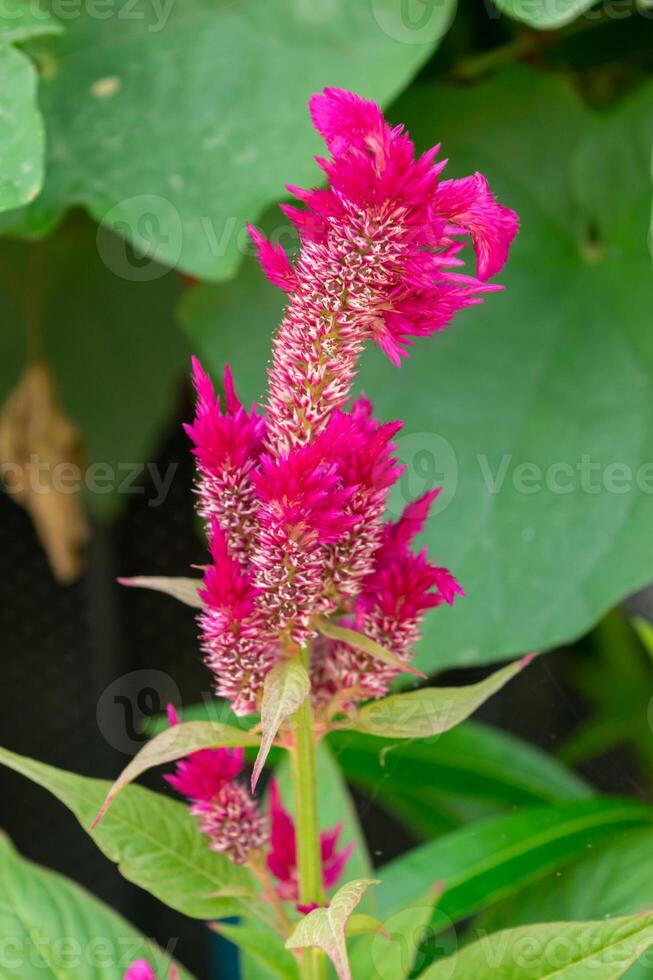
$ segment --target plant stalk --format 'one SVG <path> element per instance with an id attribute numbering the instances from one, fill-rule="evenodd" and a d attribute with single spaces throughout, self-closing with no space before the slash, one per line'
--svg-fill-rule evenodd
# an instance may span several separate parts
<path id="1" fill-rule="evenodd" d="M 322 905 L 324 900 L 317 800 L 316 740 L 312 707 L 309 695 L 293 716 L 294 726 L 294 747 L 291 753 L 296 815 L 296 841 L 300 904 L 305 905 Z M 303 980 L 324 980 L 326 975 L 324 955 L 319 949 L 306 949 L 303 954 L 301 967 Z M 302 652 L 302 662 L 308 672 L 310 664 L 310 649 Z"/>

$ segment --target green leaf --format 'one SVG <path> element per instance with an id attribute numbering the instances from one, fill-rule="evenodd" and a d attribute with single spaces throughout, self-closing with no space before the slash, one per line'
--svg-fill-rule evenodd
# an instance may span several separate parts
<path id="1" fill-rule="evenodd" d="M 0 144 L 2 148 L 2 160 L 0 164 L 0 211 L 15 208 L 33 200 L 40 190 L 43 177 L 43 164 L 44 142 L 43 126 L 36 99 L 36 75 L 33 65 L 25 55 L 4 42 L 0 23 Z"/>
<path id="2" fill-rule="evenodd" d="M 35 0 L 15 0 L 10 4 L 5 3 L 0 13 L 0 44 L 22 42 L 34 37 L 45 35 L 55 35 L 63 32 L 63 24 L 40 3 Z"/>
<path id="3" fill-rule="evenodd" d="M 269 930 L 264 930 L 251 923 L 236 925 L 224 923 L 217 923 L 213 926 L 219 933 L 236 945 L 256 963 L 264 968 L 268 974 L 280 980 L 299 980 L 299 971 L 297 962 L 294 956 L 285 948 L 283 940 L 280 936 Z"/>
<path id="4" fill-rule="evenodd" d="M 252 789 L 255 788 L 274 740 L 281 724 L 295 712 L 310 693 L 310 679 L 304 666 L 298 660 L 282 659 L 265 677 L 261 707 L 261 738 L 259 751 L 254 766 L 252 776 Z"/>
<path id="5" fill-rule="evenodd" d="M 348 644 L 354 648 L 366 653 L 382 662 L 398 669 L 403 673 L 410 673 L 424 679 L 425 675 L 403 659 L 371 638 L 355 630 L 333 623 L 322 617 L 316 617 L 315 624 L 318 630 L 325 637 Z"/>
<path id="6" fill-rule="evenodd" d="M 209 919 L 255 912 L 263 919 L 268 912 L 257 900 L 254 879 L 248 870 L 231 862 L 226 856 L 210 850 L 207 840 L 198 830 L 194 819 L 183 804 L 137 786 L 127 788 L 91 836 L 102 852 L 115 863 L 123 876 L 151 893 L 166 904 L 194 918 Z M 0 748 L 0 762 L 48 790 L 73 812 L 84 829 L 88 830 L 110 788 L 108 781 L 87 778 L 37 762 Z"/>
<path id="7" fill-rule="evenodd" d="M 179 759 L 202 749 L 247 746 L 257 746 L 260 741 L 259 737 L 244 730 L 222 724 L 209 722 L 192 721 L 173 725 L 145 744 L 112 785 L 93 823 L 94 828 L 98 825 L 118 796 L 129 784 L 149 769 Z"/>
<path id="8" fill-rule="evenodd" d="M 522 227 L 501 280 L 506 290 L 463 314 L 442 336 L 416 341 L 413 354 L 398 371 L 374 348 L 364 354 L 360 382 L 382 419 L 404 418 L 405 431 L 397 437 L 398 452 L 407 469 L 390 499 L 390 515 L 396 518 L 405 504 L 433 486 L 445 485 L 421 541 L 457 575 L 467 597 L 426 617 L 416 665 L 429 673 L 453 665 L 479 664 L 561 644 L 585 632 L 609 607 L 653 579 L 653 555 L 650 548 L 653 441 L 653 339 L 648 311 L 653 307 L 653 275 L 647 242 L 651 207 L 650 167 L 653 96 L 649 85 L 599 117 L 580 102 L 570 83 L 553 75 L 513 68 L 478 86 L 414 86 L 391 110 L 392 121 L 405 122 L 421 151 L 442 139 L 447 178 L 482 171 L 502 201 L 519 211 Z M 283 302 L 251 265 L 227 288 L 199 287 L 184 302 L 180 313 L 195 346 L 215 370 L 229 360 L 246 401 L 264 393 L 274 305 Z M 629 468 L 620 486 L 615 463 Z"/>
<path id="9" fill-rule="evenodd" d="M 234 4 L 164 3 L 158 5 L 136 0 L 126 17 L 120 15 L 120 0 L 112 0 L 100 20 L 81 8 L 79 17 L 69 22 L 64 36 L 41 46 L 45 69 L 40 99 L 48 130 L 47 178 L 43 192 L 33 207 L 10 217 L 5 231 L 47 230 L 69 204 L 82 202 L 96 219 L 128 238 L 145 255 L 208 279 L 231 275 L 247 245 L 244 224 L 282 195 L 285 183 L 314 183 L 318 174 L 311 157 L 321 146 L 308 119 L 307 99 L 325 85 L 341 85 L 385 101 L 397 94 L 425 61 L 450 23 L 455 0 L 436 5 L 421 27 L 408 25 L 393 0 L 352 4 L 344 0 L 316 0 L 308 5 L 275 0 Z"/>
<path id="10" fill-rule="evenodd" d="M 421 974 L 423 980 L 474 980 L 485 975 L 489 967 L 493 974 L 507 980 L 544 980 L 550 976 L 561 980 L 614 980 L 622 975 L 653 942 L 653 912 L 644 914 L 592 922 L 557 922 L 549 924 L 531 925 L 503 931 L 484 938 L 460 951 L 454 958 L 441 960 Z"/>
<path id="11" fill-rule="evenodd" d="M 6 836 L 0 834 L 0 931 L 3 947 L 1 974 L 3 979 L 40 977 L 46 980 L 112 980 L 123 974 L 131 963 L 142 958 L 146 959 L 160 977 L 167 977 L 172 956 L 143 936 L 119 915 L 84 889 L 60 875 L 32 864 L 17 853 Z M 176 963 L 179 980 L 191 980 L 190 974 Z"/>
<path id="12" fill-rule="evenodd" d="M 412 968 L 420 945 L 430 931 L 429 926 L 433 919 L 435 906 L 443 887 L 438 886 L 431 889 L 417 900 L 397 910 L 384 922 L 381 930 L 377 929 L 375 935 L 367 937 L 353 948 L 349 955 L 353 977 L 373 976 L 375 980 L 404 980 L 413 975 Z"/>
<path id="13" fill-rule="evenodd" d="M 376 880 L 354 880 L 343 886 L 335 893 L 327 907 L 315 909 L 298 921 L 286 943 L 288 949 L 297 949 L 315 947 L 324 951 L 334 964 L 339 980 L 352 980 L 347 954 L 345 934 L 347 922 L 353 911 L 358 905 L 363 894 L 370 885 L 379 884 Z"/>
<path id="14" fill-rule="evenodd" d="M 543 30 L 559 28 L 571 22 L 593 6 L 596 0 L 496 0 L 496 6 L 507 15 L 536 29 Z"/>
<path id="15" fill-rule="evenodd" d="M 425 688 L 410 692 L 403 692 L 366 704 L 351 717 L 342 723 L 344 727 L 369 734 L 395 738 L 426 738 L 436 736 L 454 727 L 464 720 L 530 662 L 532 656 L 527 656 L 497 671 L 484 680 L 475 684 L 456 688 Z"/>
<path id="16" fill-rule="evenodd" d="M 381 869 L 382 884 L 377 893 L 382 917 L 419 897 L 438 880 L 444 881 L 445 890 L 437 909 L 454 922 L 499 900 L 568 863 L 591 846 L 632 828 L 649 825 L 653 820 L 653 808 L 627 800 L 602 798 L 594 800 L 572 801 L 551 806 L 529 807 L 519 813 L 491 818 L 418 847 Z"/>
<path id="17" fill-rule="evenodd" d="M 520 891 L 486 912 L 477 923 L 479 927 L 491 932 L 509 923 L 515 925 L 574 918 L 581 919 L 605 918 L 634 913 L 653 907 L 653 832 L 649 829 L 638 829 L 621 836 L 615 841 L 609 841 L 589 850 L 576 861 L 561 872 Z M 632 966 L 627 974 L 628 980 L 651 980 L 651 962 L 647 955 L 642 963 Z"/>
<path id="18" fill-rule="evenodd" d="M 172 414 L 176 389 L 189 367 L 186 346 L 171 313 L 181 289 L 175 277 L 156 267 L 162 278 L 141 281 L 127 278 L 131 266 L 121 264 L 125 257 L 124 243 L 114 238 L 115 256 L 105 256 L 108 266 L 97 252 L 95 227 L 87 220 L 74 220 L 40 245 L 5 241 L 0 247 L 0 302 L 4 316 L 2 355 L 0 362 L 0 403 L 17 382 L 26 358 L 24 339 L 28 333 L 52 365 L 64 410 L 83 434 L 88 465 L 75 481 L 86 492 L 89 504 L 103 516 L 115 512 L 118 505 L 140 497 L 154 508 L 164 502 L 177 468 L 175 464 L 163 468 L 154 464 L 158 457 L 157 442 Z M 144 487 L 141 477 L 145 465 L 148 482 Z M 143 270 L 134 265 L 133 274 Z"/>
<path id="19" fill-rule="evenodd" d="M 583 780 L 550 756 L 528 743 L 497 728 L 478 722 L 467 721 L 436 739 L 395 742 L 357 733 L 338 732 L 329 736 L 329 742 L 347 779 L 366 792 L 373 793 L 375 800 L 417 832 L 432 836 L 436 816 L 434 810 L 438 804 L 454 808 L 459 800 L 479 800 L 502 806 L 522 806 L 588 797 L 593 791 Z"/>
<path id="20" fill-rule="evenodd" d="M 149 589 L 169 595 L 185 604 L 195 608 L 202 608 L 203 604 L 198 592 L 202 587 L 202 579 L 165 576 L 137 576 L 129 578 L 118 578 L 119 583 L 125 586 Z"/>

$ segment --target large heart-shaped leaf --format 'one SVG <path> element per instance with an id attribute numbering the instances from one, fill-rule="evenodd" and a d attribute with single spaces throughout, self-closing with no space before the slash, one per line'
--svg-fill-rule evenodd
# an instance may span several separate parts
<path id="1" fill-rule="evenodd" d="M 2 148 L 2 158 L 0 162 L 0 211 L 15 208 L 33 200 L 40 190 L 43 174 L 44 131 L 36 99 L 37 78 L 33 65 L 24 54 L 3 41 L 3 32 L 0 25 L 0 144 Z"/>
<path id="2" fill-rule="evenodd" d="M 427 618 L 417 664 L 430 672 L 446 666 L 488 662 L 527 650 L 545 649 L 583 633 L 609 606 L 653 578 L 653 559 L 650 548 L 653 439 L 650 405 L 653 394 L 653 342 L 649 312 L 653 305 L 653 272 L 647 243 L 651 204 L 650 166 L 653 99 L 650 85 L 601 116 L 594 116 L 562 79 L 514 68 L 474 87 L 432 85 L 414 88 L 391 110 L 392 119 L 406 123 L 421 150 L 442 139 L 448 177 L 483 170 L 501 198 L 520 212 L 522 228 L 502 278 L 506 291 L 466 313 L 443 335 L 416 343 L 413 356 L 398 371 L 375 349 L 365 353 L 360 381 L 382 418 L 405 418 L 406 427 L 396 442 L 407 469 L 389 503 L 392 515 L 430 486 L 445 485 L 423 540 L 460 578 L 468 596 L 450 609 L 440 608 Z M 282 302 L 252 265 L 224 289 L 200 286 L 184 303 L 181 317 L 199 351 L 217 370 L 229 359 L 247 400 L 264 392 L 272 319 Z"/>
<path id="3" fill-rule="evenodd" d="M 266 909 L 257 901 L 254 879 L 248 870 L 231 862 L 226 856 L 210 850 L 207 840 L 198 830 L 194 819 L 183 804 L 137 786 L 130 786 L 123 793 L 91 836 L 106 856 L 117 864 L 124 877 L 150 892 L 166 904 L 190 916 L 205 919 L 245 913 L 266 917 Z M 71 810 L 84 828 L 88 830 L 110 788 L 109 782 L 84 777 L 49 766 L 0 748 L 0 762 L 47 789 Z"/>
<path id="4" fill-rule="evenodd" d="M 587 848 L 634 827 L 650 825 L 653 820 L 653 809 L 631 801 L 603 798 L 594 800 L 574 801 L 547 807 L 532 807 L 512 815 L 495 817 L 461 829 L 417 848 L 385 866 L 380 872 L 382 883 L 377 893 L 382 918 L 399 907 L 422 896 L 425 890 L 439 880 L 444 882 L 445 890 L 437 908 L 454 922 L 509 895 L 530 882 L 540 879 L 585 852 Z"/>
<path id="5" fill-rule="evenodd" d="M 0 933 L 2 937 L 3 953 L 0 970 L 3 980 L 25 980 L 32 977 L 54 980 L 113 980 L 123 975 L 129 965 L 138 959 L 146 959 L 155 970 L 158 977 L 168 977 L 173 949 L 166 952 L 141 934 L 119 915 L 74 882 L 21 858 L 4 835 L 0 835 Z M 189 973 L 176 963 L 177 974 L 181 980 L 192 980 Z"/>
<path id="6" fill-rule="evenodd" d="M 348 0 L 315 0 L 308 4 L 280 0 L 204 3 L 137 0 L 124 12 L 122 0 L 109 0 L 100 19 L 82 7 L 62 38 L 40 42 L 37 52 L 45 67 L 40 97 L 49 135 L 46 185 L 31 209 L 11 215 L 4 229 L 21 232 L 47 228 L 70 203 L 83 203 L 98 220 L 129 238 L 142 253 L 206 278 L 227 276 L 234 270 L 245 246 L 245 223 L 282 194 L 285 183 L 315 180 L 316 172 L 311 158 L 319 145 L 305 110 L 308 96 L 325 85 L 343 85 L 384 101 L 397 94 L 429 55 L 452 17 L 455 0 L 434 5 L 428 17 L 411 25 L 393 0 L 351 4 Z"/>
<path id="7" fill-rule="evenodd" d="M 445 958 L 422 973 L 423 980 L 475 980 L 487 974 L 488 965 L 493 975 L 510 980 L 544 980 L 555 977 L 559 980 L 618 980 L 653 942 L 653 912 L 638 915 L 588 922 L 560 922 L 527 926 L 503 931 L 481 939 L 462 950 L 453 958 Z"/>

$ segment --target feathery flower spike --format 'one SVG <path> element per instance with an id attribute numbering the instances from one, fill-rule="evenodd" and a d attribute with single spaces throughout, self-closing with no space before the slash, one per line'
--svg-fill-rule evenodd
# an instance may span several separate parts
<path id="1" fill-rule="evenodd" d="M 261 849 L 268 840 L 267 822 L 260 812 L 256 801 L 245 784 L 234 781 L 242 773 L 244 752 L 242 748 L 229 749 L 202 749 L 177 762 L 175 773 L 164 775 L 165 780 L 190 801 L 190 812 L 197 817 L 200 830 L 207 836 L 212 850 L 224 853 L 235 863 L 245 863 L 253 853 Z M 168 716 L 171 726 L 177 723 L 176 711 L 169 705 Z"/>
<path id="2" fill-rule="evenodd" d="M 295 826 L 293 819 L 283 806 L 276 780 L 273 778 L 270 783 L 270 848 L 267 859 L 267 867 L 278 880 L 277 893 L 282 900 L 298 902 L 298 880 Z M 342 823 L 320 834 L 323 885 L 327 891 L 338 883 L 355 845 L 351 843 L 338 852 L 337 846 L 343 827 Z"/>
<path id="3" fill-rule="evenodd" d="M 401 126 L 391 128 L 376 105 L 348 91 L 329 88 L 310 99 L 311 118 L 332 156 L 318 161 L 329 181 L 326 189 L 289 188 L 307 208 L 283 207 L 300 232 L 302 248 L 294 269 L 280 247 L 271 245 L 255 228 L 251 231 L 266 276 L 290 294 L 283 321 L 275 338 L 267 408 L 267 440 L 271 452 L 279 456 L 308 441 L 326 425 L 332 413 L 345 405 L 364 343 L 371 339 L 378 344 L 394 364 L 398 365 L 413 337 L 429 335 L 445 327 L 458 311 L 480 301 L 483 293 L 498 288 L 485 281 L 501 269 L 519 224 L 515 213 L 498 204 L 481 174 L 459 180 L 438 181 L 444 162 L 435 162 L 438 146 L 415 158 L 413 145 Z M 470 234 L 477 258 L 477 276 L 460 273 L 465 236 Z"/>

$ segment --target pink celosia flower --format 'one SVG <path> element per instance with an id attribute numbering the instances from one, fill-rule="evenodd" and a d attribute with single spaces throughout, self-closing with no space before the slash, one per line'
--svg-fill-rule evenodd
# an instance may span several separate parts
<path id="1" fill-rule="evenodd" d="M 123 980 L 157 980 L 156 973 L 146 959 L 141 959 L 132 963 L 124 975 Z M 167 980 L 179 980 L 179 975 L 175 966 L 171 965 L 167 975 Z"/>
<path id="2" fill-rule="evenodd" d="M 132 963 L 124 975 L 124 980 L 157 980 L 155 972 L 149 963 L 145 959 L 141 959 Z"/>
<path id="3" fill-rule="evenodd" d="M 298 881 L 295 826 L 292 817 L 283 807 L 276 779 L 270 781 L 270 848 L 267 858 L 267 867 L 278 880 L 277 891 L 281 900 L 298 901 Z M 337 850 L 338 841 L 343 828 L 342 823 L 330 830 L 320 833 L 323 884 L 326 891 L 337 885 L 355 845 L 351 843 L 341 850 Z"/>
<path id="4" fill-rule="evenodd" d="M 196 415 L 193 423 L 184 427 L 194 444 L 199 473 L 199 513 L 206 521 L 209 532 L 214 518 L 223 532 L 231 553 L 244 561 L 255 530 L 256 499 L 251 480 L 253 470 L 257 465 L 265 433 L 265 423 L 253 407 L 248 414 L 236 396 L 229 366 L 224 371 L 225 411 L 221 410 L 220 397 L 215 395 L 212 383 L 197 359 L 193 357 L 193 374 L 197 395 Z"/>
<path id="5" fill-rule="evenodd" d="M 250 228 L 264 271 L 289 297 L 283 321 L 274 341 L 265 420 L 241 406 L 226 370 L 224 409 L 198 362 L 193 363 L 199 405 L 190 431 L 198 461 L 200 510 L 209 523 L 212 562 L 205 574 L 200 623 L 207 662 L 217 676 L 217 692 L 230 699 L 238 715 L 256 711 L 266 675 L 280 656 L 294 646 L 312 645 L 311 665 L 315 702 L 321 705 L 340 695 L 339 705 L 384 693 L 395 671 L 342 643 L 327 642 L 316 634 L 316 615 L 336 615 L 345 624 L 371 636 L 407 660 L 426 611 L 462 593 L 452 575 L 409 547 L 423 525 L 437 490 L 408 506 L 398 523 L 382 524 L 388 492 L 401 473 L 391 442 L 401 423 L 380 424 L 363 398 L 347 412 L 345 406 L 363 346 L 372 339 L 397 365 L 414 337 L 429 335 L 445 326 L 458 311 L 478 301 L 492 286 L 485 281 L 501 269 L 517 229 L 517 215 L 497 203 L 482 175 L 441 182 L 435 147 L 418 157 L 402 127 L 390 128 L 377 105 L 348 92 L 329 88 L 311 99 L 311 116 L 332 157 L 319 161 L 329 181 L 326 189 L 293 190 L 306 208 L 283 208 L 300 231 L 301 249 L 294 268 L 282 248 Z M 476 256 L 476 276 L 464 270 L 463 253 L 470 237 Z"/>
<path id="6" fill-rule="evenodd" d="M 226 539 L 214 515 L 210 540 L 213 563 L 206 568 L 201 596 L 204 606 L 199 618 L 206 662 L 216 676 L 216 688 L 218 695 L 230 699 L 234 712 L 240 715 L 251 713 L 257 709 L 257 702 L 266 674 L 279 657 L 278 647 L 269 640 L 269 630 L 257 604 L 258 594 L 252 580 L 252 573 L 244 569 L 241 563 L 234 558 L 227 547 Z"/>
<path id="7" fill-rule="evenodd" d="M 443 328 L 456 312 L 480 300 L 482 293 L 495 288 L 484 281 L 501 269 L 518 226 L 515 213 L 497 203 L 481 175 L 439 183 L 443 162 L 435 163 L 436 147 L 416 159 L 413 145 L 401 127 L 390 128 L 377 105 L 343 90 L 327 89 L 310 100 L 312 119 L 332 155 L 330 160 L 318 160 L 329 180 L 328 188 L 309 191 L 290 188 L 307 208 L 285 207 L 284 212 L 298 227 L 303 246 L 294 270 L 278 245 L 273 247 L 259 232 L 252 232 L 267 277 L 291 294 L 284 319 L 275 339 L 268 402 L 268 442 L 273 453 L 285 454 L 292 446 L 308 442 L 346 402 L 362 347 L 371 338 L 397 365 L 412 337 L 428 335 Z M 470 233 L 477 256 L 477 277 L 454 271 L 462 265 L 458 236 Z"/>
<path id="8" fill-rule="evenodd" d="M 418 637 L 420 623 L 426 611 L 445 603 L 451 604 L 463 591 L 449 571 L 428 562 L 425 551 L 415 554 L 408 547 L 414 537 L 422 528 L 428 515 L 428 508 L 439 492 L 432 491 L 407 506 L 398 522 L 386 525 L 382 543 L 375 556 L 375 568 L 363 584 L 363 590 L 357 601 L 353 619 L 345 623 L 407 660 Z M 342 642 L 324 641 L 315 647 L 313 661 L 313 683 L 318 704 L 323 704 L 339 694 L 341 707 L 360 699 L 384 697 L 397 670 Z M 350 699 L 342 695 L 349 690 L 353 693 Z"/>
<path id="9" fill-rule="evenodd" d="M 225 854 L 236 863 L 244 863 L 266 844 L 268 837 L 267 822 L 259 810 L 257 802 L 245 784 L 234 781 L 243 769 L 243 748 L 229 749 L 202 749 L 177 762 L 175 773 L 163 777 L 180 793 L 191 801 L 190 812 L 197 817 L 200 830 L 208 837 L 211 850 Z M 169 709 L 168 716 L 172 725 L 177 723 L 176 711 Z"/>

